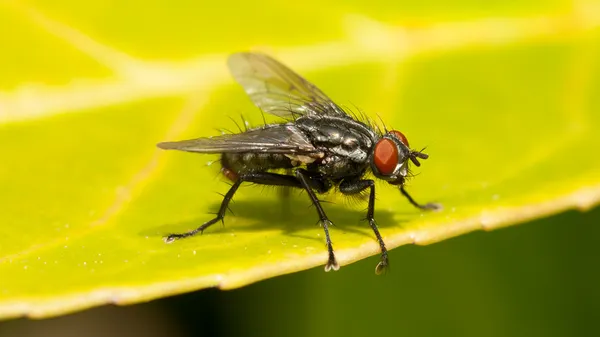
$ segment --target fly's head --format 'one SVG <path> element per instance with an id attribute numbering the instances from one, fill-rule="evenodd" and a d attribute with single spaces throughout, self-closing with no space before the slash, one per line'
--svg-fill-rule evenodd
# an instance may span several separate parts
<path id="1" fill-rule="evenodd" d="M 404 134 L 396 130 L 392 130 L 383 135 L 375 145 L 371 158 L 371 168 L 376 177 L 385 180 L 389 183 L 395 185 L 402 185 L 408 174 L 409 159 L 415 166 L 420 166 L 418 159 L 427 159 L 428 155 L 419 151 L 415 151 L 410 149 L 408 141 Z"/>

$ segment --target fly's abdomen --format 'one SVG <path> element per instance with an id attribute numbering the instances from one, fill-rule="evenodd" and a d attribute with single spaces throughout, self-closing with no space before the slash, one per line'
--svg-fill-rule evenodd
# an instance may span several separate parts
<path id="1" fill-rule="evenodd" d="M 293 161 L 284 154 L 256 153 L 247 152 L 245 153 L 223 153 L 221 157 L 222 172 L 225 177 L 233 181 L 237 180 L 240 174 L 255 172 L 262 172 L 271 170 L 291 168 L 298 165 L 298 161 Z"/>

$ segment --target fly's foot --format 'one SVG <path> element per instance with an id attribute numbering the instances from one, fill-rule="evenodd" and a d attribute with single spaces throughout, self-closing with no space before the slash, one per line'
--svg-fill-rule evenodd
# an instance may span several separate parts
<path id="1" fill-rule="evenodd" d="M 442 204 L 438 203 L 428 203 L 424 205 L 421 205 L 420 207 L 421 209 L 426 210 L 437 211 L 441 211 L 443 208 Z"/>
<path id="2" fill-rule="evenodd" d="M 178 239 L 185 237 L 180 234 L 170 234 L 162 238 L 165 243 L 171 243 Z"/>
<path id="3" fill-rule="evenodd" d="M 187 232 L 181 233 L 170 234 L 165 237 L 164 238 L 165 243 L 172 243 L 173 241 L 193 236 L 197 234 L 202 234 L 204 230 L 215 223 L 221 220 L 224 224 L 223 219 L 224 219 L 222 215 L 218 214 L 215 218 L 206 222 L 201 226 L 193 230 Z"/>
<path id="4" fill-rule="evenodd" d="M 329 272 L 331 270 L 337 271 L 340 267 L 334 255 L 330 253 L 328 261 L 324 268 L 325 272 Z"/>
<path id="5" fill-rule="evenodd" d="M 198 233 L 202 234 L 202 230 L 193 230 L 188 232 L 182 233 L 170 234 L 164 237 L 163 239 L 165 243 L 171 243 L 177 240 L 189 237 L 194 235 Z"/>
<path id="6" fill-rule="evenodd" d="M 380 275 L 385 273 L 389 270 L 390 266 L 389 264 L 388 257 L 387 253 L 383 253 L 381 256 L 381 260 L 377 265 L 375 269 L 375 273 L 378 275 Z"/>
<path id="7" fill-rule="evenodd" d="M 335 257 L 330 237 L 328 228 L 334 224 L 324 216 L 320 221 L 320 223 L 324 230 L 326 238 L 326 244 L 328 252 L 328 261 L 325 267 L 325 271 L 327 272 L 331 270 L 337 271 L 340 267 Z"/>

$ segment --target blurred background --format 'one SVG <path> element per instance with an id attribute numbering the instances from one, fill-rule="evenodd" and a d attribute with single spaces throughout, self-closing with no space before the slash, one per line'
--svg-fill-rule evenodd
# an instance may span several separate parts
<path id="1" fill-rule="evenodd" d="M 585 179 L 599 176 L 597 165 L 576 159 L 593 157 L 577 137 L 600 122 L 600 70 L 597 57 L 600 44 L 600 1 L 533 0 L 515 1 L 387 1 L 200 1 L 0 1 L 0 153 L 11 159 L 18 149 L 28 148 L 34 156 L 22 156 L 23 168 L 7 162 L 0 166 L 0 200 L 7 200 L 5 228 L 19 225 L 7 221 L 27 212 L 29 195 L 19 195 L 13 172 L 25 172 L 42 158 L 49 172 L 62 172 L 65 166 L 51 166 L 51 161 L 83 156 L 105 172 L 113 172 L 150 153 L 139 153 L 134 139 L 123 145 L 117 140 L 130 134 L 149 144 L 164 139 L 162 127 L 177 119 L 176 112 L 201 106 L 180 97 L 210 96 L 215 88 L 230 81 L 223 63 L 228 53 L 253 49 L 275 53 L 309 74 L 332 93 L 363 108 L 370 107 L 397 125 L 406 122 L 417 143 L 433 143 L 439 165 L 429 164 L 426 178 L 414 183 L 421 195 L 432 195 L 460 205 L 493 204 L 533 177 L 562 176 L 566 159 L 550 152 L 556 147 L 575 153 L 567 164 Z M 391 251 L 392 271 L 381 278 L 372 273 L 379 257 L 372 257 L 344 267 L 337 273 L 324 273 L 322 267 L 266 280 L 235 290 L 208 289 L 129 306 L 104 306 L 45 320 L 14 319 L 0 322 L 0 336 L 329 336 L 600 336 L 600 273 L 597 260 L 600 255 L 600 208 L 586 212 L 572 211 L 489 232 L 475 232 L 427 246 L 404 246 Z M 112 163 L 91 156 L 88 149 L 70 148 L 77 136 L 100 136 L 108 127 L 114 134 L 103 140 L 105 150 L 133 158 Z M 208 104 L 212 111 L 229 103 L 232 118 L 245 111 L 241 90 L 229 88 Z M 58 205 L 65 194 L 74 199 L 84 186 L 76 172 L 88 173 L 84 165 L 73 169 L 74 190 L 52 189 Z M 205 114 L 197 123 L 207 130 L 228 120 L 225 116 Z M 0 243 L 0 250 L 18 250 L 10 231 Z M 38 119 L 67 127 L 51 134 Z M 38 153 L 37 134 L 54 141 Z M 142 220 L 129 229 L 136 236 L 146 228 Z M 501 175 L 489 191 L 484 176 Z M 151 108 L 169 113 L 147 116 L 138 111 Z M 115 194 L 113 189 L 88 192 L 99 197 Z M 385 116 L 400 107 L 411 115 Z M 120 182 L 132 172 L 122 172 L 109 179 Z M 479 141 L 482 134 L 502 141 L 489 143 Z M 498 161 L 514 168 L 497 173 Z M 99 174 L 91 184 L 104 184 L 107 178 Z M 33 191 L 36 173 L 25 176 Z M 189 205 L 189 217 L 198 212 L 198 203 Z M 399 201 L 380 199 L 383 209 Z M 82 111 L 90 112 L 85 122 L 77 119 Z M 180 200 L 163 201 L 167 209 Z M 512 160 L 522 147 L 525 156 Z M 64 154 L 45 150 L 67 148 Z M 121 119 L 125 112 L 138 119 Z M 510 126 L 514 134 L 496 126 Z M 468 160 L 469 165 L 447 165 Z M 543 179 L 532 186 L 546 186 Z M 181 193 L 191 195 L 195 187 Z"/>

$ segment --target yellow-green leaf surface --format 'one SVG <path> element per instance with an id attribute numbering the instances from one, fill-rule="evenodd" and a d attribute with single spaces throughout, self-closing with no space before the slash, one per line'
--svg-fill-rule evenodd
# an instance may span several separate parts
<path id="1" fill-rule="evenodd" d="M 600 4 L 592 1 L 434 1 L 397 1 L 209 2 L 188 1 L 86 2 L 62 1 L 0 1 L 0 211 L 0 317 L 45 317 L 107 303 L 126 304 L 207 287 L 234 288 L 277 275 L 323 265 L 326 260 L 324 236 L 306 194 L 294 194 L 286 205 L 275 190 L 252 185 L 240 188 L 224 226 L 216 225 L 200 236 L 170 244 L 161 241 L 163 234 L 191 229 L 210 218 L 228 187 L 219 174 L 218 165 L 206 165 L 217 156 L 159 151 L 156 142 L 219 134 L 217 128 L 236 129 L 231 119 L 244 115 L 254 126 L 262 123 L 261 115 L 230 77 L 225 64 L 228 53 L 255 48 L 268 52 L 308 78 L 342 105 L 355 107 L 405 133 L 415 148 L 426 147 L 429 155 L 407 188 L 417 200 L 441 202 L 444 211 L 424 214 L 411 207 L 395 188 L 378 183 L 376 215 L 383 236 L 390 249 L 405 244 L 428 244 L 474 230 L 491 229 L 574 208 L 587 209 L 600 200 L 600 136 Z M 341 266 L 378 253 L 373 233 L 363 221 L 365 204 L 351 203 L 333 193 L 324 208 L 336 226 L 330 231 Z"/>

